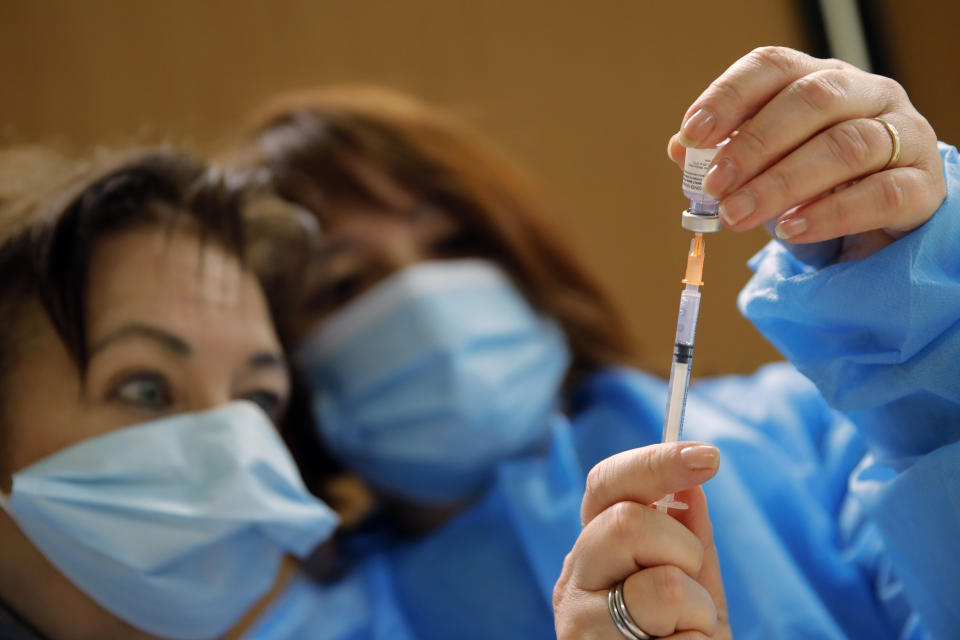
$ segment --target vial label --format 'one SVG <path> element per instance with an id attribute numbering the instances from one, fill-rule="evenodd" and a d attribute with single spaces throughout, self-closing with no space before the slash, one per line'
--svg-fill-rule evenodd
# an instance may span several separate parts
<path id="1" fill-rule="evenodd" d="M 721 147 L 717 147 L 698 149 L 689 147 L 686 151 L 682 188 L 688 197 L 704 195 L 703 188 L 703 181 L 712 161 Z"/>

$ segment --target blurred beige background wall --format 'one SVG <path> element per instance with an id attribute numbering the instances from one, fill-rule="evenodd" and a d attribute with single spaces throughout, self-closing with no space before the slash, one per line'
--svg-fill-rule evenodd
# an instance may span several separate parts
<path id="1" fill-rule="evenodd" d="M 334 82 L 376 82 L 409 91 L 458 111 L 525 167 L 555 207 L 557 218 L 621 303 L 644 350 L 639 364 L 663 375 L 669 363 L 683 263 L 690 236 L 677 224 L 684 202 L 679 187 L 679 171 L 666 159 L 664 148 L 689 103 L 728 65 L 757 45 L 778 44 L 807 49 L 800 2 L 789 0 L 672 3 L 641 0 L 353 0 L 349 1 L 263 0 L 45 0 L 0 0 L 0 144 L 48 142 L 75 147 L 169 140 L 204 151 L 221 142 L 249 109 L 280 90 Z M 924 3 L 923 15 L 916 17 L 916 4 L 885 1 L 875 5 L 891 21 L 889 55 L 898 75 L 944 139 L 960 140 L 960 117 L 955 107 L 960 90 L 948 51 L 960 12 L 950 0 Z M 766 241 L 764 231 L 741 234 L 722 232 L 709 239 L 696 375 L 748 371 L 778 356 L 735 311 L 735 294 L 750 275 L 744 261 Z"/>

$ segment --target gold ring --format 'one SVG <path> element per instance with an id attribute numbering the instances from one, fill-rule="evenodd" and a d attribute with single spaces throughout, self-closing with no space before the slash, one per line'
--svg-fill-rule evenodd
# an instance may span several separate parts
<path id="1" fill-rule="evenodd" d="M 882 170 L 884 170 L 890 167 L 899 159 L 901 150 L 901 142 L 900 135 L 895 126 L 886 120 L 879 117 L 872 118 L 882 124 L 886 129 L 890 137 L 893 146 L 890 158 L 884 166 Z"/>

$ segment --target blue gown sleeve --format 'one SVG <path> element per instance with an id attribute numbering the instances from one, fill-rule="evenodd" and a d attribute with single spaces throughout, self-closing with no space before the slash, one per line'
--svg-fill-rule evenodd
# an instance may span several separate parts
<path id="1" fill-rule="evenodd" d="M 813 381 L 831 406 L 846 413 L 868 445 L 870 453 L 850 478 L 850 491 L 880 532 L 893 567 L 914 610 L 932 637 L 954 637 L 960 628 L 960 396 L 960 156 L 955 148 L 941 144 L 948 198 L 928 222 L 905 237 L 864 260 L 818 267 L 774 240 L 750 261 L 755 274 L 739 297 L 740 309 L 800 371 Z"/>

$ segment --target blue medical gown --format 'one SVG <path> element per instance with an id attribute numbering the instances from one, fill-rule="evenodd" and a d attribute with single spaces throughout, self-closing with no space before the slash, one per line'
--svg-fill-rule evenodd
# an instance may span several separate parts
<path id="1" fill-rule="evenodd" d="M 722 452 L 720 472 L 705 486 L 721 564 L 732 626 L 736 639 L 805 638 L 897 639 L 960 638 L 960 238 L 960 160 L 955 149 L 942 145 L 949 197 L 927 224 L 866 260 L 819 267 L 773 241 L 750 261 L 755 275 L 739 297 L 740 308 L 792 363 L 767 365 L 752 376 L 716 378 L 695 384 L 688 398 L 684 438 L 714 442 Z M 364 531 L 344 540 L 352 566 L 340 580 L 321 585 L 299 577 L 259 620 L 248 639 L 553 639 L 552 587 L 580 530 L 579 511 L 586 472 L 605 456 L 659 441 L 666 396 L 665 381 L 634 370 L 608 369 L 592 376 L 566 397 L 567 416 L 556 415 L 548 449 L 537 455 L 501 463 L 488 490 L 473 506 L 424 538 L 399 540 L 384 530 Z"/>

